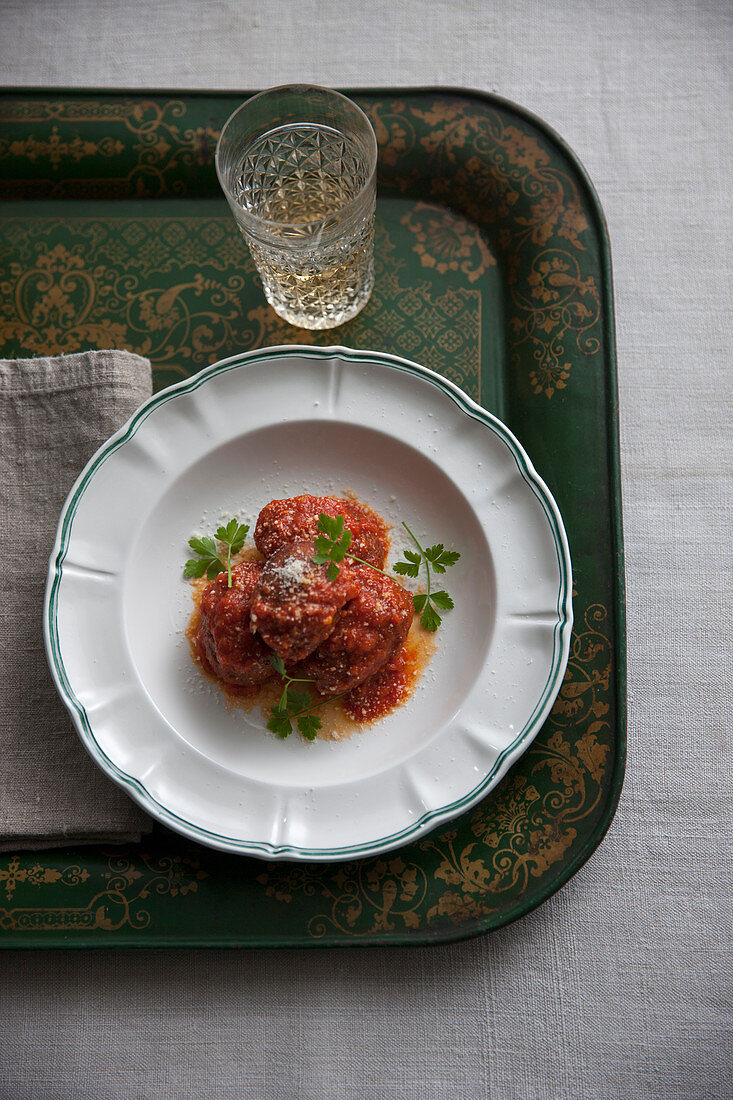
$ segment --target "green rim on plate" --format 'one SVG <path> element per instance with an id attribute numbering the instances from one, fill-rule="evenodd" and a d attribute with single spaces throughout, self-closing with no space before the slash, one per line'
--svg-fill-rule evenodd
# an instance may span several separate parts
<path id="1" fill-rule="evenodd" d="M 446 821 L 473 805 L 494 785 L 510 757 L 532 740 L 556 697 L 565 669 L 572 627 L 571 566 L 567 540 L 555 502 L 516 438 L 498 419 L 479 406 L 453 384 L 418 365 L 391 355 L 336 347 L 287 346 L 233 356 L 151 397 L 113 437 L 94 455 L 72 489 L 60 516 L 58 541 L 50 560 L 45 627 L 49 662 L 57 687 L 73 718 L 87 750 L 108 775 L 125 788 L 154 818 L 199 842 L 247 854 L 335 860 L 364 857 L 409 842 L 431 825 Z M 490 770 L 475 787 L 460 798 L 425 813 L 405 829 L 357 845 L 317 849 L 267 843 L 223 835 L 201 827 L 172 812 L 149 792 L 143 783 L 121 769 L 99 745 L 89 715 L 74 690 L 64 664 L 57 620 L 59 593 L 75 517 L 90 483 L 102 465 L 130 441 L 154 412 L 184 394 L 194 392 L 215 377 L 259 363 L 296 356 L 325 360 L 337 358 L 346 362 L 377 362 L 430 383 L 448 397 L 464 414 L 480 422 L 501 439 L 510 452 L 520 474 L 542 507 L 554 542 L 559 574 L 551 665 L 547 680 L 528 720 L 511 743 L 498 756 Z"/>

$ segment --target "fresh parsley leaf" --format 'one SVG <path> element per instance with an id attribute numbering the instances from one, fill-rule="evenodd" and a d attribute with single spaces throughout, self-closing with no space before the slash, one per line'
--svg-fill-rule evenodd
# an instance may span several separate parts
<path id="1" fill-rule="evenodd" d="M 185 564 L 184 575 L 188 577 L 202 577 L 205 572 L 209 579 L 213 579 L 220 573 L 226 571 L 228 575 L 228 587 L 232 586 L 231 560 L 241 550 L 249 530 L 249 525 L 240 525 L 235 518 L 226 525 L 221 525 L 216 531 L 214 536 L 192 537 L 187 544 L 199 555 L 199 559 L 189 559 Z M 226 547 L 226 554 L 220 555 L 220 546 Z"/>
<path id="2" fill-rule="evenodd" d="M 185 563 L 184 570 L 184 576 L 188 577 L 199 578 L 206 572 L 209 567 L 209 561 L 205 558 L 190 559 Z"/>
<path id="3" fill-rule="evenodd" d="M 431 586 L 432 578 L 431 571 L 437 573 L 445 573 L 447 568 L 455 564 L 460 559 L 460 552 L 446 550 L 442 542 L 424 549 L 408 526 L 403 521 L 403 525 L 416 547 L 416 551 L 404 550 L 404 560 L 397 563 L 393 568 L 396 573 L 417 578 L 422 565 L 425 569 L 427 592 L 413 595 L 413 603 L 416 613 L 421 615 L 420 621 L 424 629 L 435 632 L 442 620 L 438 610 L 451 610 L 454 606 L 453 600 L 445 590 L 433 592 Z"/>
<path id="4" fill-rule="evenodd" d="M 440 624 L 442 620 L 440 616 L 431 604 L 427 603 L 421 616 L 420 622 L 424 629 L 431 632 L 435 632 Z"/>
<path id="5" fill-rule="evenodd" d="M 203 556 L 216 556 L 218 552 L 213 538 L 208 536 L 203 538 L 193 537 L 189 540 L 188 545 L 197 553 Z"/>
<path id="6" fill-rule="evenodd" d="M 333 559 L 338 562 L 343 561 L 348 551 L 352 541 L 352 532 L 349 530 L 344 531 L 334 549 Z"/>
<path id="7" fill-rule="evenodd" d="M 398 561 L 393 567 L 393 571 L 398 574 L 418 578 L 420 565 L 417 563 Z"/>
<path id="8" fill-rule="evenodd" d="M 293 732 L 294 721 L 303 738 L 310 741 L 314 740 L 318 731 L 322 726 L 321 720 L 311 712 L 322 703 L 314 703 L 309 692 L 292 686 L 299 683 L 308 683 L 313 681 L 294 678 L 289 675 L 281 658 L 274 653 L 270 658 L 270 662 L 284 683 L 284 688 L 278 704 L 271 707 L 267 727 L 283 739 Z"/>
<path id="9" fill-rule="evenodd" d="M 232 519 L 226 526 L 220 526 L 215 533 L 215 538 L 229 547 L 232 556 L 240 552 L 249 531 L 249 525 L 241 525 L 237 523 L 236 519 Z"/>
<path id="10" fill-rule="evenodd" d="M 322 512 L 318 519 L 317 529 L 320 533 L 314 541 L 315 553 L 312 560 L 317 564 L 328 564 L 327 577 L 332 582 L 336 580 L 340 572 L 339 565 L 345 558 L 352 541 L 352 533 L 345 525 L 345 518 L 342 514 L 333 518 Z"/>
<path id="11" fill-rule="evenodd" d="M 288 689 L 288 709 L 292 716 L 302 711 L 307 711 L 312 705 L 312 700 L 310 694 L 306 691 L 297 690 L 290 687 Z"/>
<path id="12" fill-rule="evenodd" d="M 317 525 L 317 529 L 330 537 L 334 537 L 337 533 L 337 521 L 336 517 L 332 517 L 322 512 L 319 516 L 319 520 Z"/>
<path id="13" fill-rule="evenodd" d="M 316 715 L 307 714 L 297 717 L 297 725 L 299 730 L 304 738 L 310 741 L 314 740 L 319 729 L 322 729 L 322 722 Z"/>
<path id="14" fill-rule="evenodd" d="M 215 538 L 228 544 L 230 543 L 236 531 L 237 527 L 236 520 L 232 519 L 226 526 L 222 525 L 215 531 Z"/>
<path id="15" fill-rule="evenodd" d="M 438 544 L 429 548 L 425 552 L 425 556 L 437 573 L 445 573 L 447 568 L 453 566 L 460 558 L 460 553 L 453 551 L 446 551 L 443 544 Z"/>
<path id="16" fill-rule="evenodd" d="M 292 733 L 292 726 L 290 718 L 287 713 L 282 711 L 279 707 L 271 707 L 271 716 L 267 723 L 267 728 L 278 735 L 280 738 L 284 739 Z"/>
<path id="17" fill-rule="evenodd" d="M 199 559 L 193 558 L 188 560 L 184 567 L 184 575 L 188 577 L 202 577 L 205 572 L 208 578 L 212 579 L 226 568 L 218 555 L 218 551 L 213 538 L 207 536 L 202 538 L 192 537 L 187 544 L 199 555 Z"/>
<path id="18" fill-rule="evenodd" d="M 284 662 L 280 656 L 274 653 L 270 655 L 269 660 L 274 669 L 281 678 L 286 679 L 287 675 Z"/>
<path id="19" fill-rule="evenodd" d="M 233 556 L 241 550 L 245 539 L 249 529 L 249 525 L 239 525 L 236 520 L 231 520 L 229 524 L 225 527 L 220 527 L 215 535 L 227 548 L 227 557 L 228 587 L 232 587 L 232 582 L 231 561 Z"/>

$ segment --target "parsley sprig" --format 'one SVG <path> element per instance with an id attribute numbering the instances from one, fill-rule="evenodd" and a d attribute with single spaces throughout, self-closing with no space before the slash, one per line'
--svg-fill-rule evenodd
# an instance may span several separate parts
<path id="1" fill-rule="evenodd" d="M 352 532 L 345 525 L 345 518 L 342 514 L 333 518 L 321 512 L 316 529 L 320 532 L 314 543 L 316 552 L 312 560 L 317 564 L 324 564 L 328 562 L 327 578 L 331 581 L 335 581 L 339 575 L 340 571 L 339 566 L 347 556 L 352 561 L 365 565 L 385 576 L 389 575 L 371 563 L 349 552 L 352 539 Z"/>
<path id="2" fill-rule="evenodd" d="M 311 679 L 291 677 L 287 671 L 283 660 L 277 655 L 271 655 L 270 662 L 285 685 L 278 703 L 271 707 L 267 728 L 283 739 L 289 736 L 293 731 L 293 721 L 305 740 L 313 741 L 322 726 L 321 719 L 313 711 L 333 700 L 341 697 L 346 691 L 314 703 L 309 691 L 292 688 L 293 684 L 311 684 L 315 682 Z"/>
<path id="3" fill-rule="evenodd" d="M 453 600 L 446 590 L 432 591 L 432 583 L 431 570 L 439 574 L 444 573 L 460 559 L 460 553 L 448 550 L 440 543 L 424 549 L 410 528 L 403 521 L 402 525 L 417 547 L 417 551 L 404 550 L 403 559 L 392 566 L 395 573 L 415 578 L 419 577 L 420 567 L 425 566 L 427 592 L 413 595 L 413 604 L 416 612 L 421 615 L 420 622 L 426 631 L 436 632 L 442 620 L 439 610 L 451 610 L 454 606 Z"/>
<path id="4" fill-rule="evenodd" d="M 315 554 L 312 560 L 317 564 L 328 564 L 327 576 L 328 580 L 333 582 L 338 578 L 340 571 L 339 567 L 346 556 L 352 541 L 352 532 L 345 527 L 345 518 L 342 514 L 333 518 L 321 512 L 317 526 L 320 533 L 315 540 Z"/>
<path id="5" fill-rule="evenodd" d="M 437 630 L 442 620 L 439 611 L 453 610 L 454 602 L 446 590 L 432 591 L 432 572 L 443 574 L 460 559 L 460 552 L 447 550 L 441 542 L 424 549 L 410 528 L 403 522 L 403 526 L 416 546 L 418 551 L 406 550 L 403 555 L 405 560 L 397 562 L 393 567 L 395 573 L 417 579 L 423 565 L 426 572 L 427 592 L 413 595 L 413 604 L 416 612 L 421 615 L 420 622 L 424 629 L 433 632 Z M 342 514 L 333 518 L 321 512 L 317 527 L 319 534 L 315 541 L 315 554 L 312 560 L 318 564 L 330 564 L 327 573 L 328 580 L 335 581 L 340 572 L 340 565 L 346 558 L 367 566 L 383 575 L 388 576 L 383 570 L 349 552 L 352 540 L 352 533 L 345 525 L 345 518 Z"/>
<path id="6" fill-rule="evenodd" d="M 212 581 L 219 573 L 227 571 L 228 577 L 228 587 L 232 587 L 232 573 L 231 568 L 232 558 L 241 551 L 249 529 L 249 524 L 239 525 L 236 519 L 232 519 L 226 526 L 222 525 L 215 531 L 214 536 L 192 537 L 188 542 L 189 547 L 194 550 L 199 557 L 190 559 L 185 563 L 184 576 L 195 578 L 205 575 Z"/>

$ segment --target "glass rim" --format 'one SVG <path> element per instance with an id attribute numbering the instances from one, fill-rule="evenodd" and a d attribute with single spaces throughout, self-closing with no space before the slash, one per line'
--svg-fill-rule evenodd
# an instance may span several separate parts
<path id="1" fill-rule="evenodd" d="M 348 220 L 363 202 L 366 195 L 371 189 L 377 169 L 378 145 L 374 129 L 367 115 L 355 102 L 336 90 L 325 86 L 298 82 L 279 85 L 259 91 L 240 104 L 229 116 L 222 127 L 217 142 L 214 159 L 217 176 L 225 197 L 245 223 L 251 223 L 253 229 L 265 229 L 275 236 L 288 231 L 305 232 L 312 227 L 324 226 L 330 222 L 344 218 Z M 370 171 L 360 190 L 342 207 L 328 215 L 306 223 L 289 223 L 263 218 L 239 204 L 224 178 L 221 166 L 222 144 L 228 129 L 238 115 L 255 101 L 275 93 L 295 92 L 300 90 L 321 92 L 347 105 L 363 118 L 369 138 Z"/>

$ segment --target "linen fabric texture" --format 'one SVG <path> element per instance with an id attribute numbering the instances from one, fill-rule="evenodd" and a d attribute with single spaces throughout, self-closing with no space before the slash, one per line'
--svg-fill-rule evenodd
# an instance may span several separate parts
<path id="1" fill-rule="evenodd" d="M 150 361 L 125 351 L 88 351 L 54 358 L 0 360 L 0 553 L 3 565 L 0 578 L 0 850 L 37 849 L 83 843 L 122 842 L 137 839 L 153 825 L 150 818 L 98 768 L 87 753 L 54 686 L 45 656 L 42 621 L 47 569 L 62 505 L 79 473 L 98 447 L 119 428 L 153 391 Z"/>
<path id="2" fill-rule="evenodd" d="M 731 460 L 733 314 L 730 310 L 733 8 L 724 0 L 481 3 L 413 0 L 353 6 L 331 0 L 257 0 L 199 7 L 194 20 L 185 0 L 161 0 L 153 21 L 139 0 L 117 7 L 90 0 L 58 1 L 5 0 L 0 48 L 6 84 L 86 87 L 259 89 L 294 79 L 344 88 L 435 84 L 493 90 L 544 118 L 579 153 L 601 198 L 614 251 L 628 613 L 629 759 L 619 810 L 602 845 L 564 888 L 527 917 L 490 935 L 451 945 L 406 949 L 272 951 L 12 952 L 0 991 L 4 1017 L 0 1095 L 48 1100 L 233 1100 L 598 1100 L 722 1100 L 733 1095 L 731 776 L 731 578 L 733 574 Z"/>

